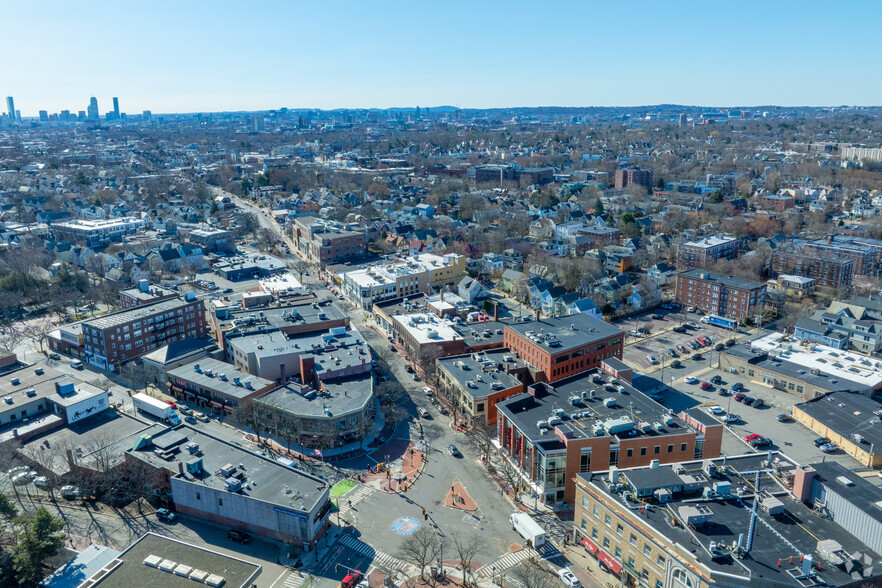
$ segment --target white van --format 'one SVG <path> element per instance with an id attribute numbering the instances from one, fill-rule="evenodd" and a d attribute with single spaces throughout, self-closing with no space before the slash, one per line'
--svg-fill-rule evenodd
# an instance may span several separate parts
<path id="1" fill-rule="evenodd" d="M 81 360 L 77 359 L 70 359 L 69 364 L 72 368 L 80 370 L 84 369 L 84 366 Z"/>

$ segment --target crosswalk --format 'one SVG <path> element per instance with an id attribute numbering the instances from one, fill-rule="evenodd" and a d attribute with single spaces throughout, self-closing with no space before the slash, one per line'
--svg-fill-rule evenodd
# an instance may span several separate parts
<path id="1" fill-rule="evenodd" d="M 291 571 L 286 578 L 282 584 L 282 588 L 300 588 L 304 583 L 309 576 L 304 572 Z"/>
<path id="2" fill-rule="evenodd" d="M 494 574 L 500 573 L 512 568 L 531 557 L 537 557 L 540 559 L 553 560 L 564 556 L 552 542 L 547 542 L 535 550 L 529 548 L 525 548 L 518 551 L 505 554 L 488 564 L 482 566 L 474 575 L 486 579 L 492 578 Z"/>
<path id="3" fill-rule="evenodd" d="M 401 570 L 408 566 L 406 562 L 381 551 L 377 551 L 369 545 L 349 535 L 342 535 L 338 541 L 343 545 L 355 552 L 370 558 L 373 565 L 385 570 Z"/>
<path id="4" fill-rule="evenodd" d="M 369 486 L 363 485 L 359 485 L 352 489 L 345 495 L 338 500 L 340 516 L 347 519 L 349 518 L 348 516 L 356 505 L 360 502 L 365 499 L 373 493 L 374 489 Z"/>

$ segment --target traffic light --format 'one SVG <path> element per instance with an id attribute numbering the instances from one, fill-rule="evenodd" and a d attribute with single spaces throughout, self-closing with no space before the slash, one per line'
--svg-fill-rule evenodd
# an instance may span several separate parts
<path id="1" fill-rule="evenodd" d="M 528 548 L 532 548 L 532 541 L 533 540 L 529 539 L 527 541 L 527 546 Z"/>
<path id="2" fill-rule="evenodd" d="M 408 490 L 408 486 L 406 485 L 403 486 L 403 490 L 406 494 Z"/>
<path id="3" fill-rule="evenodd" d="M 428 513 L 427 512 L 426 508 L 422 508 L 422 513 L 424 516 Z"/>
<path id="4" fill-rule="evenodd" d="M 391 477 L 391 472 L 388 470 L 386 470 L 386 477 L 389 478 Z"/>

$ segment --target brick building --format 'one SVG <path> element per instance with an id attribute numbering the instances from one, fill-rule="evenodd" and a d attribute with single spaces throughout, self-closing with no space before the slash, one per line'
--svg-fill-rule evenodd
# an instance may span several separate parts
<path id="1" fill-rule="evenodd" d="M 517 356 L 535 369 L 535 379 L 552 382 L 599 367 L 603 359 L 614 358 L 621 360 L 624 336 L 621 330 L 601 320 L 585 314 L 579 314 L 564 317 L 552 318 L 511 324 L 504 327 L 504 346 L 515 352 Z"/>
<path id="2" fill-rule="evenodd" d="M 677 274 L 676 301 L 684 306 L 693 306 L 706 312 L 722 316 L 740 319 L 751 317 L 761 312 L 764 306 L 767 284 L 697 269 L 693 269 Z"/>
<path id="3" fill-rule="evenodd" d="M 205 311 L 203 301 L 193 298 L 186 300 L 178 298 L 129 309 L 81 322 L 84 342 L 84 359 L 101 369 L 116 370 L 121 364 L 138 359 L 143 354 L 181 339 L 204 337 L 206 333 Z"/>
<path id="4" fill-rule="evenodd" d="M 694 268 L 707 268 L 719 259 L 735 259 L 738 254 L 738 239 L 725 235 L 717 235 L 679 244 L 677 254 L 677 270 L 682 271 Z"/>
<path id="5" fill-rule="evenodd" d="M 783 212 L 790 208 L 795 207 L 796 203 L 795 197 L 787 195 L 768 194 L 761 196 L 761 205 L 763 209 L 779 212 Z"/>
<path id="6" fill-rule="evenodd" d="M 815 286 L 822 286 L 836 289 L 847 288 L 851 286 L 854 272 L 854 259 L 834 256 L 814 251 L 802 249 L 788 251 L 774 251 L 771 256 L 771 270 L 774 275 L 794 275 L 815 279 Z"/>
<path id="7" fill-rule="evenodd" d="M 882 241 L 874 239 L 853 237 L 849 235 L 840 234 L 832 235 L 806 243 L 804 249 L 833 257 L 854 260 L 854 275 L 872 275 L 878 268 L 882 262 Z"/>
<path id="8" fill-rule="evenodd" d="M 651 169 L 628 168 L 616 170 L 615 175 L 615 188 L 620 189 L 626 188 L 630 185 L 634 184 L 642 186 L 648 190 L 652 190 L 653 180 L 653 173 Z"/>
<path id="9" fill-rule="evenodd" d="M 294 220 L 293 238 L 296 249 L 303 258 L 313 263 L 328 264 L 354 260 L 364 258 L 367 254 L 367 238 L 366 233 L 353 224 L 346 225 L 333 221 L 328 221 L 314 217 L 302 217 Z"/>
<path id="10" fill-rule="evenodd" d="M 523 393 L 524 384 L 508 371 L 510 367 L 520 365 L 507 350 L 492 350 L 483 352 L 437 359 L 438 377 L 442 389 L 450 401 L 474 421 L 482 422 L 486 425 L 496 424 L 498 412 L 495 406 L 513 395 Z"/>

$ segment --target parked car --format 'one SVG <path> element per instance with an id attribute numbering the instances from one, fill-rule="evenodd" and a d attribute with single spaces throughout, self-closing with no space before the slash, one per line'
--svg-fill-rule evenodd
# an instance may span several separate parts
<path id="1" fill-rule="evenodd" d="M 231 529 L 228 533 L 228 539 L 235 542 L 243 544 L 247 544 L 251 542 L 251 537 L 247 532 Z"/>
<path id="2" fill-rule="evenodd" d="M 569 588 L 581 588 L 581 583 L 575 575 L 569 570 L 565 568 L 561 568 L 563 569 L 558 570 L 557 574 L 559 578 L 564 585 Z"/>
<path id="3" fill-rule="evenodd" d="M 736 415 L 732 414 L 728 414 L 723 416 L 722 416 L 720 420 L 724 423 L 728 424 L 730 423 L 734 423 L 740 421 L 740 417 Z"/>
<path id="4" fill-rule="evenodd" d="M 38 488 L 45 489 L 49 487 L 50 483 L 49 479 L 45 476 L 40 476 L 34 479 L 34 485 Z"/>
<path id="5" fill-rule="evenodd" d="M 727 396 L 729 393 L 729 391 L 724 387 L 720 387 L 717 391 L 720 396 Z"/>
<path id="6" fill-rule="evenodd" d="M 405 371 L 409 373 L 413 373 L 414 371 L 412 367 L 408 364 L 406 364 L 405 367 Z"/>
<path id="7" fill-rule="evenodd" d="M 750 396 L 746 396 L 742 399 L 742 403 L 746 405 L 750 405 L 754 402 L 755 398 Z"/>
<path id="8" fill-rule="evenodd" d="M 196 418 L 192 416 L 188 415 L 189 416 L 185 416 L 184 421 L 190 424 L 196 424 L 197 422 Z"/>
<path id="9" fill-rule="evenodd" d="M 389 345 L 389 349 L 394 352 L 397 351 L 394 345 Z"/>
<path id="10" fill-rule="evenodd" d="M 692 376 L 687 376 L 684 381 L 689 384 L 694 384 L 698 383 L 698 379 Z"/>
<path id="11" fill-rule="evenodd" d="M 686 333 L 687 331 L 687 329 L 685 327 L 679 326 L 678 327 L 674 327 L 672 330 L 677 333 Z"/>
<path id="12" fill-rule="evenodd" d="M 411 374 L 412 379 L 415 381 L 419 381 L 420 379 L 417 373 L 416 374 L 415 372 Z"/>
<path id="13" fill-rule="evenodd" d="M 658 364 L 658 360 L 652 355 L 650 354 L 646 356 L 647 360 L 653 365 L 654 365 Z"/>
<path id="14" fill-rule="evenodd" d="M 727 347 L 731 347 L 731 346 L 735 345 L 736 341 L 733 339 L 728 339 L 725 343 L 724 345 Z"/>
<path id="15" fill-rule="evenodd" d="M 361 581 L 363 577 L 363 573 L 358 570 L 350 570 L 340 583 L 340 588 L 356 588 L 356 585 Z"/>
<path id="16" fill-rule="evenodd" d="M 754 408 L 759 408 L 763 406 L 764 406 L 764 400 L 761 398 L 755 398 L 751 404 Z"/>
<path id="17" fill-rule="evenodd" d="M 701 389 L 706 391 L 711 389 L 713 386 L 708 382 L 702 382 L 699 387 Z"/>
<path id="18" fill-rule="evenodd" d="M 738 393 L 734 395 L 733 399 L 738 402 L 740 402 L 744 399 L 745 395 L 740 393 Z"/>
<path id="19" fill-rule="evenodd" d="M 720 384 L 722 381 L 722 377 L 719 375 L 714 375 L 710 380 L 711 383 L 716 384 Z"/>
<path id="20" fill-rule="evenodd" d="M 668 348 L 668 352 L 671 357 L 676 357 L 677 355 L 676 351 L 672 348 Z"/>
<path id="21" fill-rule="evenodd" d="M 202 413 L 197 413 L 199 414 L 194 415 L 196 419 L 200 421 L 205 423 L 210 422 L 210 418 L 206 415 Z"/>
<path id="22" fill-rule="evenodd" d="M 435 407 L 441 415 L 445 415 L 447 414 L 447 410 L 446 409 L 442 404 L 439 403 L 434 405 Z"/>
<path id="23" fill-rule="evenodd" d="M 448 450 L 452 456 L 457 457 L 461 455 L 458 449 L 455 445 L 451 444 L 449 445 L 448 446 Z"/>
<path id="24" fill-rule="evenodd" d="M 761 437 L 760 435 L 756 434 L 749 434 L 744 437 L 744 441 L 750 442 L 755 439 Z"/>
<path id="25" fill-rule="evenodd" d="M 703 357 L 701 353 L 697 353 L 692 355 L 691 359 L 698 361 L 703 360 Z"/>
<path id="26" fill-rule="evenodd" d="M 53 352 L 48 354 L 49 359 L 56 360 L 60 360 L 60 355 L 57 353 Z"/>
<path id="27" fill-rule="evenodd" d="M 677 350 L 685 354 L 687 351 L 685 347 L 681 344 L 678 344 L 677 346 Z"/>
<path id="28" fill-rule="evenodd" d="M 420 406 L 417 410 L 420 417 L 426 419 L 430 418 L 430 416 L 428 412 L 425 408 L 421 407 Z"/>
<path id="29" fill-rule="evenodd" d="M 716 416 L 719 416 L 725 414 L 725 410 L 718 406 L 712 406 L 708 408 L 708 409 L 710 413 Z"/>
<path id="30" fill-rule="evenodd" d="M 754 447 L 761 447 L 768 446 L 772 444 L 771 440 L 765 437 L 759 436 L 751 441 L 750 444 Z"/>
<path id="31" fill-rule="evenodd" d="M 428 396 L 432 396 L 433 394 L 432 390 L 430 387 L 426 386 L 423 387 L 423 392 Z"/>
<path id="32" fill-rule="evenodd" d="M 680 367 L 682 365 L 680 361 L 675 359 L 670 363 L 671 367 L 676 368 Z"/>
<path id="33" fill-rule="evenodd" d="M 719 352 L 725 349 L 725 347 L 722 343 L 718 343 L 714 346 L 714 350 Z"/>
<path id="34" fill-rule="evenodd" d="M 815 439 L 814 438 L 813 443 L 816 447 L 820 447 L 830 442 L 827 438 L 823 437 L 819 438 Z"/>
<path id="35" fill-rule="evenodd" d="M 732 384 L 731 389 L 734 391 L 739 391 L 743 389 L 743 384 L 739 382 L 735 382 L 737 383 Z"/>
<path id="36" fill-rule="evenodd" d="M 25 485 L 30 484 L 37 477 L 37 473 L 33 471 L 24 471 L 26 472 L 21 472 L 13 476 L 11 480 L 14 486 Z"/>
<path id="37" fill-rule="evenodd" d="M 654 320 L 663 320 L 664 318 L 664 316 L 660 314 L 653 314 L 651 318 Z"/>
<path id="38" fill-rule="evenodd" d="M 29 471 L 32 469 L 28 466 L 18 466 L 12 468 L 7 471 L 7 475 L 11 478 L 21 473 Z"/>
<path id="39" fill-rule="evenodd" d="M 159 508 L 156 512 L 157 518 L 162 521 L 167 522 L 172 522 L 177 519 L 177 515 L 166 508 Z"/>
<path id="40" fill-rule="evenodd" d="M 838 448 L 837 444 L 833 442 L 830 442 L 820 446 L 820 450 L 825 453 L 829 453 L 833 452 Z"/>
<path id="41" fill-rule="evenodd" d="M 790 422 L 793 420 L 789 415 L 785 414 L 780 414 L 776 416 L 777 421 L 783 423 Z"/>
<path id="42" fill-rule="evenodd" d="M 82 498 L 83 494 L 81 490 L 75 486 L 69 485 L 60 487 L 60 492 L 61 496 L 67 500 L 74 500 Z"/>

